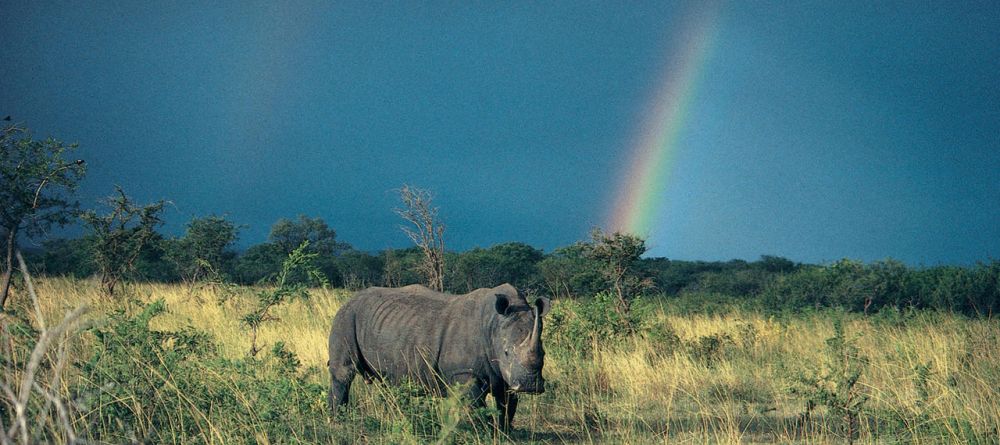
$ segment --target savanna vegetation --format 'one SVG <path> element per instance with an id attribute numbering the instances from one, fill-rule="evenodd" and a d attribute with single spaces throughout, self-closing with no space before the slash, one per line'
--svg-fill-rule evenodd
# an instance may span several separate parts
<path id="1" fill-rule="evenodd" d="M 118 188 L 102 208 L 79 212 L 70 198 L 86 164 L 63 159 L 72 147 L 53 140 L 35 141 L 25 129 L 9 125 L 3 132 L 3 178 L 2 205 L 4 298 L 0 305 L 0 444 L 57 443 L 824 443 L 1000 443 L 1000 343 L 1000 260 L 965 266 L 912 267 L 891 259 L 870 263 L 848 260 L 814 266 L 768 255 L 756 261 L 702 262 L 643 257 L 645 241 L 632 235 L 595 230 L 587 240 L 548 252 L 517 241 L 459 252 L 444 249 L 445 230 L 427 192 L 404 186 L 399 215 L 412 225 L 413 248 L 364 252 L 342 241 L 324 219 L 305 216 L 275 222 L 266 241 L 236 250 L 240 225 L 217 215 L 193 218 L 179 237 L 160 233 L 162 202 L 139 204 Z M 326 405 L 326 341 L 333 316 L 355 288 L 423 283 L 457 293 L 510 281 L 532 296 L 548 295 L 555 302 L 544 327 L 546 393 L 522 397 L 513 432 L 496 431 L 490 409 L 470 410 L 459 396 L 431 398 L 418 386 L 353 385 L 351 409 L 333 416 Z M 44 239 L 45 228 L 77 221 L 86 229 L 77 239 Z"/>

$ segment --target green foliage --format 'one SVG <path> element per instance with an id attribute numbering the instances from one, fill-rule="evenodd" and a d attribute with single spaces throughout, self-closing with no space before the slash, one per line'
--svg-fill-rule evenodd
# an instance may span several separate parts
<path id="1" fill-rule="evenodd" d="M 579 243 L 570 246 L 557 249 L 542 260 L 537 265 L 543 290 L 554 298 L 576 298 L 595 294 L 605 288 L 604 279 L 596 263 L 587 258 L 585 252 L 586 248 L 584 244 Z"/>
<path id="2" fill-rule="evenodd" d="M 597 264 L 598 269 L 607 280 L 608 288 L 617 298 L 616 310 L 627 315 L 633 299 L 652 287 L 654 282 L 643 275 L 639 265 L 641 255 L 646 252 L 645 240 L 635 235 L 617 232 L 610 234 L 606 234 L 599 229 L 594 229 L 591 234 L 592 242 L 585 245 L 585 256 Z"/>
<path id="3" fill-rule="evenodd" d="M 352 249 L 350 249 L 339 255 L 336 259 L 336 268 L 340 274 L 339 284 L 343 287 L 352 290 L 359 290 L 364 288 L 383 284 L 383 272 L 385 268 L 384 257 L 372 255 L 368 253 Z"/>
<path id="4" fill-rule="evenodd" d="M 107 296 L 113 296 L 117 285 L 135 271 L 137 261 L 146 246 L 159 235 L 154 230 L 163 223 L 160 218 L 165 202 L 161 201 L 143 206 L 138 206 L 127 196 L 121 188 L 116 186 L 116 194 L 106 199 L 106 203 L 110 209 L 108 214 L 99 215 L 91 209 L 80 216 L 90 233 L 94 261 L 101 276 L 102 287 Z"/>
<path id="5" fill-rule="evenodd" d="M 423 255 L 417 247 L 404 249 L 386 250 L 382 252 L 380 256 L 383 260 L 384 265 L 383 276 L 384 285 L 391 287 L 398 287 L 413 284 L 424 283 L 424 278 L 419 270 L 420 264 L 423 260 Z"/>
<path id="6" fill-rule="evenodd" d="M 153 282 L 178 282 L 180 277 L 176 268 L 168 259 L 168 250 L 173 240 L 169 240 L 163 237 L 163 235 L 157 232 L 150 237 L 149 241 L 142 246 L 140 253 L 135 262 L 135 267 L 134 271 L 129 278 L 134 281 Z"/>
<path id="7" fill-rule="evenodd" d="M 867 365 L 867 359 L 860 354 L 854 340 L 847 338 L 841 317 L 833 320 L 834 335 L 826 340 L 827 352 L 827 359 L 823 369 L 809 376 L 800 376 L 800 382 L 804 383 L 811 407 L 813 402 L 825 405 L 833 415 L 840 419 L 840 432 L 849 443 L 853 443 L 858 437 L 866 402 L 869 398 L 859 381 Z"/>
<path id="8" fill-rule="evenodd" d="M 728 314 L 741 309 L 754 309 L 754 300 L 739 299 L 727 294 L 704 292 L 685 292 L 673 297 L 661 296 L 660 300 L 663 305 L 664 311 L 670 314 L 683 315 L 703 314 L 708 315 L 721 315 Z"/>
<path id="9" fill-rule="evenodd" d="M 720 361 L 724 358 L 725 348 L 734 343 L 732 336 L 727 333 L 716 333 L 705 336 L 701 336 L 686 345 L 687 352 L 692 359 L 701 363 L 708 368 L 712 368 Z"/>
<path id="10" fill-rule="evenodd" d="M 200 384 L 201 379 L 191 372 L 196 361 L 203 358 L 212 349 L 205 334 L 191 330 L 176 332 L 164 332 L 151 330 L 148 323 L 167 309 L 161 299 L 141 308 L 138 314 L 130 316 L 122 309 L 110 315 L 107 327 L 93 329 L 96 342 L 89 359 L 82 366 L 86 391 L 91 396 L 83 402 L 97 413 L 94 421 L 97 430 L 123 438 L 129 435 L 151 439 L 158 431 L 170 427 L 160 422 L 171 421 L 177 416 L 189 416 L 192 410 L 184 404 L 191 400 L 180 396 L 193 394 L 185 388 L 164 386 L 165 380 L 170 377 L 172 385 Z M 180 423 L 199 424 L 199 418 L 180 419 Z"/>
<path id="11" fill-rule="evenodd" d="M 742 268 L 715 272 L 706 272 L 699 275 L 696 282 L 685 288 L 685 293 L 701 293 L 737 296 L 748 298 L 756 297 L 775 275 L 762 269 L 746 266 Z"/>
<path id="12" fill-rule="evenodd" d="M 636 257 L 645 247 L 641 239 L 630 235 L 596 233 L 592 241 L 559 248 L 548 254 L 523 243 L 507 243 L 461 252 L 445 252 L 447 291 L 461 293 L 506 282 L 559 299 L 588 297 L 608 290 L 619 299 L 615 310 L 629 311 L 632 298 L 656 288 L 668 313 L 722 314 L 737 309 L 766 310 L 777 314 L 835 308 L 874 316 L 884 321 L 904 322 L 908 310 L 930 308 L 988 318 L 1000 311 L 1000 259 L 968 266 L 941 266 L 917 269 L 890 259 L 867 264 L 847 259 L 824 265 L 802 265 L 783 258 L 765 255 L 755 262 L 736 260 L 721 262 L 687 261 Z M 425 254 L 419 247 L 386 250 L 376 255 L 352 249 L 336 241 L 335 234 L 321 219 L 300 217 L 298 221 L 282 220 L 274 226 L 272 242 L 255 245 L 239 256 L 225 248 L 236 235 L 235 225 L 217 216 L 192 220 L 186 235 L 178 240 L 166 240 L 152 229 L 143 230 L 138 215 L 122 233 L 144 240 L 134 258 L 123 253 L 135 254 L 135 243 L 121 241 L 117 263 L 123 265 L 122 278 L 167 282 L 205 280 L 216 283 L 266 284 L 275 282 L 289 252 L 286 245 L 294 239 L 319 239 L 325 247 L 307 251 L 318 255 L 311 261 L 331 285 L 355 289 L 378 285 L 394 287 L 426 282 Z M 92 258 L 102 247 L 100 236 L 92 235 L 82 239 L 46 241 L 37 261 L 43 274 L 87 276 L 99 271 L 113 288 L 115 273 L 106 275 Z M 286 283 L 309 283 L 312 278 L 300 270 L 285 276 Z M 90 211 L 84 219 L 96 216 Z"/>
<path id="13" fill-rule="evenodd" d="M 624 314 L 617 310 L 618 298 L 609 292 L 597 293 L 592 299 L 586 301 L 562 300 L 554 305 L 546 321 L 546 338 L 562 349 L 585 356 L 589 355 L 594 345 L 610 345 L 619 344 L 641 332 L 650 324 L 650 317 L 647 310 L 635 310 Z"/>
<path id="14" fill-rule="evenodd" d="M 523 243 L 513 242 L 495 245 L 487 249 L 477 248 L 455 255 L 455 259 L 446 263 L 453 265 L 449 268 L 450 276 L 449 281 L 452 292 L 465 293 L 480 288 L 489 288 L 505 283 L 510 283 L 521 289 L 537 288 L 539 281 L 537 266 L 544 256 L 543 252 Z"/>
<path id="15" fill-rule="evenodd" d="M 759 261 L 752 264 L 752 267 L 770 273 L 788 273 L 793 272 L 800 266 L 792 261 L 782 257 L 770 255 L 762 255 Z"/>
<path id="16" fill-rule="evenodd" d="M 314 371 L 301 372 L 298 359 L 280 343 L 276 343 L 264 361 L 248 359 L 234 361 L 221 358 L 208 335 L 188 327 L 174 332 L 151 329 L 150 322 L 167 310 L 162 300 L 140 307 L 134 316 L 122 311 L 113 312 L 104 327 L 93 329 L 96 342 L 88 360 L 81 365 L 81 403 L 91 409 L 85 410 L 90 437 L 102 442 L 187 443 L 254 443 L 261 437 L 288 443 L 329 441 L 325 417 L 325 386 L 309 382 Z"/>
<path id="17" fill-rule="evenodd" d="M 655 355 L 661 357 L 668 357 L 682 348 L 682 341 L 671 325 L 662 320 L 648 319 L 645 324 L 645 330 L 644 335 L 646 340 L 650 342 L 654 349 Z"/>
<path id="18" fill-rule="evenodd" d="M 9 233 L 23 233 L 30 237 L 41 235 L 52 225 L 62 225 L 68 223 L 77 205 L 69 199 L 86 172 L 85 162 L 66 158 L 77 148 L 77 144 L 67 144 L 55 139 L 34 140 L 27 129 L 16 124 L 7 124 L 0 131 L 0 185 L 0 224 L 5 240 Z"/>
<path id="19" fill-rule="evenodd" d="M 314 253 L 318 256 L 333 256 L 349 246 L 336 242 L 336 232 L 320 217 L 313 218 L 300 214 L 296 220 L 281 218 L 272 225 L 268 238 L 269 242 L 273 244 L 286 255 L 300 247 L 304 242 L 308 242 L 308 253 Z"/>
<path id="20" fill-rule="evenodd" d="M 166 252 L 167 259 L 173 264 L 182 280 L 189 283 L 193 283 L 207 279 L 227 279 L 224 271 L 229 270 L 236 254 L 228 250 L 238 237 L 238 228 L 231 222 L 220 216 L 210 216 L 202 218 L 194 218 L 188 224 L 184 236 L 169 243 Z"/>
<path id="21" fill-rule="evenodd" d="M 268 243 L 253 245 L 237 260 L 236 271 L 236 281 L 242 284 L 256 284 L 265 282 L 273 279 L 277 274 L 287 254 L 276 245 Z"/>
<path id="22" fill-rule="evenodd" d="M 90 253 L 92 249 L 87 238 L 77 238 L 71 239 L 57 238 L 44 241 L 42 245 L 42 253 L 35 261 L 43 275 L 54 276 L 71 276 L 77 278 L 83 278 L 88 277 L 96 273 L 96 266 L 93 262 Z"/>
<path id="23" fill-rule="evenodd" d="M 329 284 L 324 274 L 312 263 L 319 254 L 307 252 L 310 241 L 306 240 L 297 248 L 288 254 L 274 283 L 275 288 L 257 291 L 257 303 L 254 309 L 240 319 L 251 330 L 251 348 L 248 355 L 255 357 L 262 349 L 257 343 L 258 331 L 262 324 L 276 319 L 270 312 L 272 308 L 290 299 L 299 298 L 303 299 L 308 298 L 307 284 L 312 284 L 327 287 Z M 309 282 L 294 281 L 290 278 L 297 275 L 307 277 Z"/>
<path id="24" fill-rule="evenodd" d="M 338 269 L 337 258 L 343 252 L 350 249 L 349 244 L 337 242 L 336 233 L 321 217 L 313 218 L 300 214 L 296 220 L 282 218 L 273 224 L 268 237 L 269 243 L 251 248 L 240 262 L 241 283 L 253 283 L 271 279 L 277 274 L 284 259 L 305 242 L 309 243 L 306 253 L 315 254 L 311 262 L 316 270 L 320 271 L 324 276 L 326 281 L 342 286 L 341 273 Z M 312 278 L 299 271 L 291 274 L 285 278 L 288 283 L 308 283 Z"/>
<path id="25" fill-rule="evenodd" d="M 643 259 L 643 266 L 652 277 L 658 290 L 669 295 L 680 295 L 690 293 L 713 294 L 724 294 L 733 297 L 747 298 L 756 296 L 777 277 L 798 271 L 802 266 L 780 257 L 765 255 L 758 261 L 749 263 L 741 260 L 734 260 L 722 262 L 688 261 L 671 260 L 664 258 Z"/>
<path id="26" fill-rule="evenodd" d="M 979 263 L 971 267 L 942 266 L 925 269 L 912 269 L 895 260 L 878 261 L 867 265 L 853 260 L 842 260 L 827 266 L 803 266 L 793 273 L 775 276 L 761 291 L 760 301 L 766 308 L 777 311 L 832 307 L 863 313 L 873 313 L 888 309 L 899 313 L 908 308 L 935 308 L 977 316 L 990 316 L 1000 310 L 1000 261 L 995 260 L 989 263 Z"/>
<path id="27" fill-rule="evenodd" d="M 15 267 L 13 261 L 20 234 L 33 238 L 45 233 L 51 226 L 67 224 L 78 205 L 69 199 L 86 172 L 83 160 L 72 161 L 65 158 L 77 145 L 66 145 L 62 142 L 51 138 L 40 141 L 33 139 L 27 129 L 16 124 L 6 124 L 0 131 L 0 247 L 3 253 L 3 261 L 0 265 L 0 311 L 4 310 Z"/>

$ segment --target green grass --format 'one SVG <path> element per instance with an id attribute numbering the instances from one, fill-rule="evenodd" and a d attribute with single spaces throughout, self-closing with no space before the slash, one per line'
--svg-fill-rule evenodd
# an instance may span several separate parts
<path id="1" fill-rule="evenodd" d="M 350 294 L 341 290 L 312 289 L 309 298 L 274 307 L 275 320 L 263 324 L 259 339 L 268 353 L 256 360 L 246 359 L 251 341 L 239 318 L 253 308 L 255 289 L 209 287 L 191 290 L 176 285 L 136 285 L 129 289 L 133 302 L 111 302 L 100 297 L 97 282 L 45 277 L 36 283 L 43 317 L 50 328 L 68 309 L 90 304 L 89 320 L 99 326 L 66 340 L 65 361 L 78 364 L 96 360 L 96 368 L 66 366 L 52 390 L 72 402 L 70 425 L 82 438 L 115 443 L 151 437 L 164 443 L 847 443 L 843 415 L 826 404 L 823 394 L 853 391 L 866 399 L 858 408 L 857 443 L 997 443 L 1000 424 L 1000 323 L 937 312 L 866 316 L 821 311 L 777 318 L 741 309 L 718 310 L 707 314 L 680 312 L 655 299 L 645 303 L 640 334 L 587 339 L 586 312 L 595 308 L 576 302 L 556 301 L 554 310 L 562 312 L 563 321 L 545 326 L 547 393 L 522 397 L 511 435 L 493 432 L 485 412 L 471 412 L 459 397 L 430 398 L 417 387 L 366 386 L 360 378 L 351 390 L 352 408 L 332 423 L 325 406 L 327 338 L 330 320 Z M 96 354 L 115 328 L 139 317 L 150 303 L 162 299 L 166 311 L 151 318 L 147 328 L 134 324 L 120 335 L 152 341 L 142 352 L 123 345 Z M 67 443 L 57 414 L 38 393 L 30 405 L 41 440 Z M 856 349 L 860 374 L 853 386 L 844 387 L 842 357 L 826 341 L 834 336 L 834 318 L 843 319 L 843 340 Z M 15 311 L 38 328 L 38 320 L 27 296 L 19 291 L 13 298 Z M 59 349 L 53 347 L 39 380 L 51 384 Z M 5 383 L 14 387 L 24 371 L 15 365 L 4 372 Z M 113 389 L 99 387 L 94 369 L 115 371 L 101 385 L 114 381 Z M 7 335 L 6 344 L 31 347 L 29 336 Z M 0 411 L 5 427 L 11 425 L 12 413 Z"/>

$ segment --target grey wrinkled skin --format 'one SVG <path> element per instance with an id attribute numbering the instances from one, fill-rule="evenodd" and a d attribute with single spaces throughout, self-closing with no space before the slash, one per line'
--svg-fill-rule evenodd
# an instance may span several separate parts
<path id="1" fill-rule="evenodd" d="M 501 428 L 509 429 L 517 406 L 517 393 L 541 393 L 545 390 L 542 372 L 544 353 L 541 341 L 542 318 L 550 308 L 549 299 L 539 298 L 532 307 L 512 285 L 505 284 L 491 289 L 480 289 L 464 295 L 453 295 L 436 292 L 419 285 L 396 288 L 370 288 L 359 292 L 340 309 L 334 318 L 329 340 L 329 367 L 331 378 L 329 404 L 335 412 L 348 402 L 349 389 L 354 378 L 359 374 L 368 382 L 375 379 L 396 383 L 408 379 L 421 383 L 437 394 L 443 394 L 448 386 L 468 385 L 473 406 L 483 406 L 486 393 L 492 394 L 496 402 Z"/>

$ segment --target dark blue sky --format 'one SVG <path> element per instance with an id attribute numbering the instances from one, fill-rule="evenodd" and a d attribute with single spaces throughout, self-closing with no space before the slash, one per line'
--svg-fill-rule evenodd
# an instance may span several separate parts
<path id="1" fill-rule="evenodd" d="M 79 197 L 90 208 L 117 183 L 140 201 L 171 199 L 167 230 L 177 234 L 191 217 L 220 213 L 243 225 L 242 244 L 262 242 L 275 219 L 303 214 L 325 218 L 343 240 L 368 250 L 408 244 L 391 209 L 398 204 L 394 190 L 406 183 L 433 190 L 447 226 L 447 246 L 460 250 L 516 239 L 548 250 L 585 238 L 589 229 L 605 223 L 637 130 L 664 73 L 680 63 L 669 50 L 682 40 L 683 19 L 703 3 L 560 2 L 551 4 L 471 5 L 465 2 L 371 6 L 368 2 L 239 2 L 207 6 L 201 2 L 0 2 L 0 110 L 43 135 L 78 142 L 90 168 Z M 712 260 L 780 255 L 804 262 L 895 257 L 913 264 L 965 263 L 1000 257 L 1000 7 L 994 2 L 787 2 L 731 2 L 719 6 L 713 48 L 700 72 L 677 145 L 670 186 L 662 198 L 664 214 L 648 235 L 652 256 Z"/>

